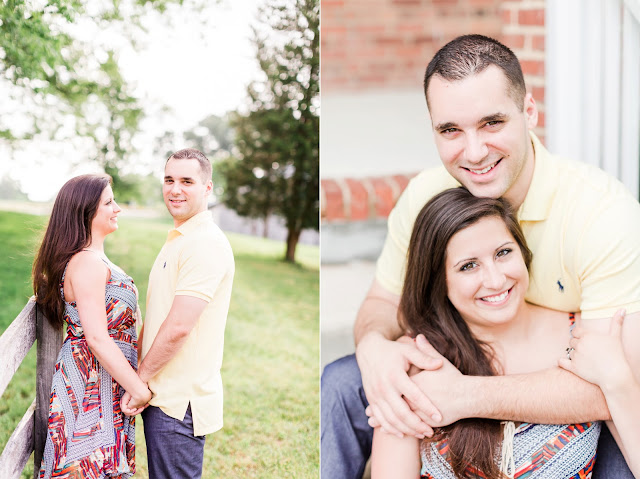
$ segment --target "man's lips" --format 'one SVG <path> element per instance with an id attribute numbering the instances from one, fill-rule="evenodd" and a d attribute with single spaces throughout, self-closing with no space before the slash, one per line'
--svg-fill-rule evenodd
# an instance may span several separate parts
<path id="1" fill-rule="evenodd" d="M 462 167 L 471 173 L 480 176 L 486 174 L 491 171 L 500 163 L 502 159 L 487 165 L 482 168 L 470 168 Z"/>

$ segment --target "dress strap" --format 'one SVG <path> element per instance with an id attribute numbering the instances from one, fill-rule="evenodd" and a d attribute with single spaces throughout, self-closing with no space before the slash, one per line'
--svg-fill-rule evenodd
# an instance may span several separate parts
<path id="1" fill-rule="evenodd" d="M 575 316 L 575 312 L 569 312 L 569 318 L 570 324 L 569 331 L 571 336 L 573 337 L 573 329 L 574 329 L 576 325 L 575 324 L 576 319 Z"/>
<path id="2" fill-rule="evenodd" d="M 111 278 L 112 274 L 112 264 L 109 260 L 95 251 L 90 249 L 85 248 L 81 250 L 84 251 L 88 251 L 94 253 L 99 256 L 99 257 L 107 267 L 109 271 L 109 279 Z"/>
<path id="3" fill-rule="evenodd" d="M 66 302 L 64 294 L 64 282 L 66 274 L 67 269 L 69 264 L 69 260 L 65 265 L 59 286 L 60 288 L 60 292 L 63 302 Z"/>

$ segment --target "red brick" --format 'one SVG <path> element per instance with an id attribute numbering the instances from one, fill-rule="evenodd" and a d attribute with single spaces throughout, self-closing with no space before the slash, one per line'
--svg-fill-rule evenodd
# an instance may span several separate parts
<path id="1" fill-rule="evenodd" d="M 410 176 L 404 175 L 393 175 L 392 178 L 396 183 L 399 187 L 399 191 L 402 192 L 407 186 L 409 182 Z"/>
<path id="2" fill-rule="evenodd" d="M 507 9 L 503 9 L 500 13 L 500 17 L 503 24 L 508 25 L 512 23 L 512 14 L 511 10 Z"/>
<path id="3" fill-rule="evenodd" d="M 485 7 L 493 9 L 497 9 L 499 2 L 495 0 L 470 0 L 470 4 L 473 6 L 480 7 Z"/>
<path id="4" fill-rule="evenodd" d="M 538 60 L 520 60 L 522 70 L 525 75 L 542 76 L 544 75 L 544 61 Z"/>
<path id="5" fill-rule="evenodd" d="M 422 52 L 422 48 L 419 46 L 403 46 L 395 50 L 396 57 L 396 61 L 400 61 L 406 58 L 412 59 L 421 56 Z M 393 71 L 394 66 L 391 66 L 391 71 Z"/>
<path id="6" fill-rule="evenodd" d="M 374 39 L 374 41 L 379 45 L 400 45 L 404 42 L 402 37 L 398 36 L 379 36 Z"/>
<path id="7" fill-rule="evenodd" d="M 349 219 L 354 220 L 363 220 L 369 218 L 369 212 L 368 193 L 360 181 L 352 179 L 345 179 L 350 192 L 350 204 L 349 210 L 347 213 Z"/>
<path id="8" fill-rule="evenodd" d="M 358 34 L 367 33 L 376 34 L 384 33 L 385 29 L 385 25 L 373 25 L 367 24 L 365 25 L 361 25 L 355 26 L 352 30 Z"/>
<path id="9" fill-rule="evenodd" d="M 544 51 L 545 49 L 545 36 L 543 35 L 534 35 L 532 38 L 532 49 L 538 51 Z"/>
<path id="10" fill-rule="evenodd" d="M 524 35 L 508 34 L 502 35 L 502 42 L 511 49 L 520 49 L 524 48 L 525 39 Z"/>
<path id="11" fill-rule="evenodd" d="M 321 28 L 321 34 L 324 35 L 329 35 L 344 34 L 347 32 L 347 28 L 344 26 L 333 26 L 323 25 Z"/>
<path id="12" fill-rule="evenodd" d="M 533 97 L 536 102 L 541 103 L 539 102 L 544 102 L 545 94 L 545 88 L 543 87 L 532 87 L 531 92 Z"/>
<path id="13" fill-rule="evenodd" d="M 543 128 L 546 126 L 545 123 L 545 113 L 540 111 L 538 111 L 538 121 L 537 126 Z"/>
<path id="14" fill-rule="evenodd" d="M 545 13 L 544 9 L 524 9 L 519 11 L 518 16 L 518 23 L 521 25 L 535 25 L 544 26 Z"/>
<path id="15" fill-rule="evenodd" d="M 321 207 L 322 217 L 330 221 L 345 218 L 344 211 L 344 205 L 342 192 L 339 185 L 335 180 L 327 179 L 321 179 L 322 198 L 326 200 Z"/>
<path id="16" fill-rule="evenodd" d="M 375 202 L 376 216 L 381 217 L 387 217 L 391 211 L 395 203 L 395 200 L 391 186 L 382 178 L 372 178 L 371 183 L 375 192 Z"/>

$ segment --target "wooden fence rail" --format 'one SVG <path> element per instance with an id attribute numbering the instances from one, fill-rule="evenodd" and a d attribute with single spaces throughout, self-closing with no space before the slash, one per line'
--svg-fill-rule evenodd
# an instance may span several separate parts
<path id="1" fill-rule="evenodd" d="M 55 329 L 38 309 L 32 297 L 0 338 L 0 398 L 14 374 L 36 340 L 37 342 L 37 363 L 36 396 L 11 436 L 0 457 L 0 479 L 19 479 L 22 471 L 32 452 L 34 453 L 34 478 L 37 477 L 42 457 L 46 437 L 51 384 L 55 363 L 62 341 L 62 330 Z"/>

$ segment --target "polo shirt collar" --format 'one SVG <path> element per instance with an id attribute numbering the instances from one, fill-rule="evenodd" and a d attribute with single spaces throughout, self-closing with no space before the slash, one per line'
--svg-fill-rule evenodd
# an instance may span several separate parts
<path id="1" fill-rule="evenodd" d="M 169 232 L 169 240 L 179 235 L 183 235 L 184 236 L 197 229 L 201 225 L 211 220 L 212 218 L 211 213 L 208 209 L 197 214 L 190 218 L 184 223 L 177 228 L 171 229 Z"/>
<path id="2" fill-rule="evenodd" d="M 534 170 L 531 183 L 523 203 L 518 210 L 518 217 L 519 221 L 541 221 L 547 218 L 551 209 L 557 186 L 557 171 L 554 171 L 553 164 L 553 157 L 541 143 L 534 133 L 530 132 L 534 153 Z"/>

